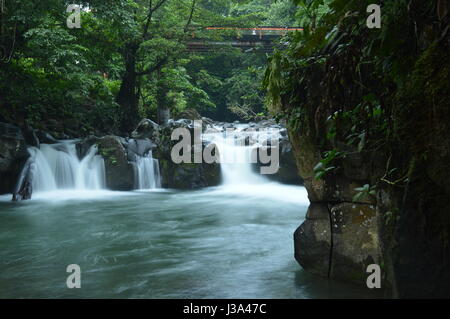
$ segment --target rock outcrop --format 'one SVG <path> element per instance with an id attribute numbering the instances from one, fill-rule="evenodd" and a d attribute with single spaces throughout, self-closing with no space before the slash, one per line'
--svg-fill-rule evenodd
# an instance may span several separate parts
<path id="1" fill-rule="evenodd" d="M 149 119 L 143 119 L 138 125 L 136 129 L 131 133 L 131 137 L 135 139 L 145 139 L 147 138 L 156 143 L 159 143 L 160 135 L 160 128 L 158 124 L 154 122 Z"/>
<path id="2" fill-rule="evenodd" d="M 7 193 L 13 193 L 20 173 L 23 166 L 29 155 L 26 149 L 26 143 L 21 131 L 19 128 L 13 125 L 5 123 L 0 123 L 0 181 L 1 179 L 0 188 L 0 194 Z"/>
<path id="3" fill-rule="evenodd" d="M 295 153 L 300 173 L 305 182 L 311 204 L 304 222 L 297 230 L 294 235 L 295 251 L 295 258 L 304 268 L 314 274 L 335 279 L 365 284 L 367 277 L 366 267 L 371 264 L 382 264 L 383 260 L 379 236 L 378 214 L 376 207 L 376 198 L 369 196 L 362 196 L 357 200 L 353 199 L 358 193 L 357 189 L 370 182 L 368 172 L 376 166 L 372 161 L 364 161 L 358 156 L 348 157 L 342 163 L 341 168 L 330 172 L 321 179 L 315 179 L 314 174 L 314 167 L 320 159 L 313 159 L 319 153 L 317 149 L 309 153 L 304 150 L 314 150 L 314 145 L 309 145 L 305 136 L 297 135 L 294 144 Z"/>
<path id="4" fill-rule="evenodd" d="M 450 177 L 450 122 L 447 117 L 450 112 L 450 65 L 448 55 L 450 45 L 449 20 L 450 4 L 444 1 L 426 2 L 415 1 L 413 5 L 400 4 L 384 12 L 385 29 L 397 27 L 402 33 L 378 35 L 367 31 L 364 17 L 356 13 L 366 9 L 362 2 L 353 2 L 342 12 L 335 15 L 336 20 L 325 27 L 337 35 L 320 49 L 309 51 L 287 50 L 272 62 L 274 67 L 269 67 L 270 96 L 275 111 L 287 115 L 289 134 L 300 175 L 304 180 L 311 204 L 307 217 L 294 236 L 296 260 L 308 271 L 318 275 L 354 282 L 365 285 L 367 277 L 366 265 L 377 264 L 381 267 L 382 285 L 387 295 L 402 298 L 450 298 L 450 191 L 448 181 Z M 312 37 L 292 42 L 292 46 L 304 45 L 313 48 L 321 36 L 317 33 Z M 387 45 L 397 43 L 399 34 L 403 36 L 402 45 Z M 372 51 L 380 42 L 382 48 Z M 290 63 L 291 59 L 302 63 Z"/>
<path id="5" fill-rule="evenodd" d="M 194 163 L 195 152 L 203 152 L 206 147 L 212 147 L 209 142 L 202 141 L 201 149 L 195 149 L 194 144 L 194 134 L 202 132 L 205 128 L 205 123 L 202 123 L 202 127 L 196 131 L 193 120 L 185 119 L 169 120 L 168 125 L 161 128 L 160 133 L 161 141 L 154 153 L 155 157 L 159 160 L 160 166 L 162 186 L 167 188 L 182 189 L 196 189 L 204 187 L 215 186 L 219 185 L 221 181 L 221 175 L 220 164 L 216 163 L 208 163 L 204 161 L 200 163 Z M 190 163 L 183 162 L 179 163 L 175 163 L 172 158 L 171 153 L 174 145 L 181 141 L 171 139 L 172 131 L 177 128 L 184 128 L 188 130 L 192 139 L 187 143 L 190 143 L 191 157 Z M 219 156 L 218 151 L 215 156 Z"/>
<path id="6" fill-rule="evenodd" d="M 116 136 L 105 136 L 97 141 L 99 155 L 100 154 L 104 158 L 105 164 L 106 184 L 107 188 L 114 190 L 129 190 L 133 189 L 135 185 L 134 178 L 134 169 L 132 163 L 129 162 L 126 150 L 122 143 L 120 138 Z"/>
<path id="7" fill-rule="evenodd" d="M 263 145 L 253 149 L 254 154 L 252 155 L 258 160 L 253 166 L 254 172 L 259 172 L 261 167 L 268 164 L 262 164 L 259 154 L 262 154 L 260 149 L 264 149 L 264 153 L 267 153 L 267 150 L 269 147 L 271 152 L 278 152 L 279 156 L 279 166 L 278 171 L 274 174 L 269 174 L 263 175 L 267 178 L 274 181 L 286 184 L 299 185 L 303 185 L 303 179 L 299 176 L 296 162 L 293 151 L 292 146 L 287 136 L 281 136 L 278 142 L 278 146 L 263 146 L 266 145 L 270 145 L 270 142 L 266 141 L 261 144 Z"/>
<path id="8" fill-rule="evenodd" d="M 127 138 L 111 135 L 100 138 L 95 136 L 90 136 L 77 143 L 77 152 L 80 159 L 84 157 L 92 145 L 96 144 L 98 147 L 98 153 L 105 159 L 105 168 L 106 186 L 108 189 L 126 191 L 136 189 L 136 184 L 135 165 L 139 158 L 146 156 L 158 146 L 147 138 L 137 139 L 131 138 Z M 159 132 L 154 133 L 159 135 Z"/>

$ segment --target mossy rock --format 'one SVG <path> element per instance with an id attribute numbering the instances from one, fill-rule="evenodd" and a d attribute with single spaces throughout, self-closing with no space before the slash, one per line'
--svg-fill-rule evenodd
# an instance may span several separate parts
<path id="1" fill-rule="evenodd" d="M 127 153 L 121 142 L 119 137 L 115 136 L 105 136 L 97 142 L 99 154 L 103 156 L 105 163 L 106 184 L 107 188 L 114 190 L 132 190 L 134 187 L 134 170 L 132 164 L 129 163 L 127 159 Z"/>

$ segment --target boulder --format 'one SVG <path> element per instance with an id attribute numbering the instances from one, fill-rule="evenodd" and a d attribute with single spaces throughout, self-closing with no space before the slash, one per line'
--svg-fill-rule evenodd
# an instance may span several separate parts
<path id="1" fill-rule="evenodd" d="M 311 204 L 308 210 L 305 220 L 297 229 L 294 234 L 294 256 L 298 263 L 307 271 L 323 277 L 328 277 L 330 269 L 331 237 L 330 217 L 327 205 L 323 204 Z"/>
<path id="2" fill-rule="evenodd" d="M 279 153 L 279 167 L 278 171 L 274 174 L 266 174 L 265 177 L 271 180 L 276 181 L 281 183 L 297 185 L 303 185 L 303 179 L 299 176 L 294 155 L 292 150 L 292 146 L 287 137 L 281 137 L 279 141 L 278 146 L 272 146 L 271 151 Z M 261 166 L 265 166 L 268 164 L 262 164 L 259 156 L 262 149 L 266 152 L 268 147 L 270 147 L 270 141 L 268 141 L 261 144 L 264 145 L 252 150 L 257 154 L 253 154 L 257 159 L 257 163 L 253 164 L 253 168 L 256 172 L 260 171 Z"/>
<path id="3" fill-rule="evenodd" d="M 35 133 L 40 143 L 49 144 L 53 144 L 58 143 L 58 140 L 53 137 L 50 133 L 40 130 L 35 130 Z"/>
<path id="4" fill-rule="evenodd" d="M 105 136 L 97 141 L 99 155 L 100 154 L 104 158 L 105 162 L 106 185 L 108 189 L 125 191 L 134 189 L 134 170 L 133 165 L 129 163 L 127 153 L 119 137 L 115 136 Z"/>
<path id="5" fill-rule="evenodd" d="M 24 164 L 29 156 L 29 155 L 26 149 L 26 143 L 21 131 L 18 127 L 7 123 L 0 122 L 0 194 L 13 193 L 20 173 Z"/>
<path id="6" fill-rule="evenodd" d="M 148 139 L 129 139 L 124 146 L 126 147 L 129 162 L 130 161 L 135 162 L 137 158 L 136 157 L 136 156 L 143 157 L 147 155 L 150 151 L 154 150 L 157 146 L 153 142 Z"/>
<path id="7" fill-rule="evenodd" d="M 131 133 L 131 137 L 135 139 L 145 139 L 147 138 L 156 143 L 160 142 L 159 141 L 160 130 L 160 126 L 156 123 L 152 121 L 149 119 L 143 119 L 138 125 L 136 129 Z"/>
<path id="8" fill-rule="evenodd" d="M 257 123 L 257 127 L 266 127 L 264 128 L 270 127 L 274 127 L 274 126 L 278 127 L 278 126 L 277 122 L 273 119 L 269 119 L 267 120 L 263 120 Z"/>
<path id="9" fill-rule="evenodd" d="M 216 163 L 209 164 L 203 161 L 202 163 L 194 163 L 194 152 L 196 151 L 193 146 L 194 121 L 185 119 L 181 119 L 176 121 L 170 119 L 167 126 L 163 127 L 161 131 L 160 143 L 153 153 L 154 157 L 159 160 L 162 186 L 164 187 L 178 189 L 194 189 L 211 186 L 216 186 L 220 184 L 221 176 L 220 164 Z M 183 163 L 175 164 L 171 157 L 172 147 L 180 141 L 171 141 L 171 135 L 174 129 L 182 127 L 188 129 L 191 133 L 190 149 L 193 150 L 191 154 L 191 163 Z M 203 151 L 210 143 L 203 140 L 201 151 Z M 216 156 L 220 156 L 217 152 Z"/>
<path id="10" fill-rule="evenodd" d="M 30 156 L 26 162 L 23 169 L 20 174 L 13 194 L 12 200 L 15 201 L 23 200 L 27 200 L 31 199 L 33 191 L 33 180 L 36 168 L 35 160 L 33 156 Z"/>
<path id="11" fill-rule="evenodd" d="M 365 284 L 368 275 L 366 271 L 368 265 L 372 264 L 376 264 L 380 265 L 382 260 L 380 244 L 378 239 L 377 216 L 375 206 L 367 204 L 341 203 L 336 205 L 332 205 L 330 211 L 333 247 L 331 257 L 330 278 L 346 280 L 361 284 Z"/>
<path id="12" fill-rule="evenodd" d="M 167 160 L 159 160 L 160 164 L 162 182 L 162 186 L 164 187 L 176 189 L 196 189 L 206 187 L 219 185 L 221 180 L 221 174 L 220 165 L 215 163 L 211 164 L 182 163 L 178 164 L 174 164 Z"/>
<path id="13" fill-rule="evenodd" d="M 174 118 L 176 120 L 182 119 L 197 120 L 202 120 L 202 116 L 199 114 L 197 110 L 193 109 L 187 109 L 177 114 Z"/>
<path id="14" fill-rule="evenodd" d="M 384 154 L 380 152 L 376 154 L 372 154 L 358 153 L 356 148 L 346 146 L 345 150 L 347 153 L 345 159 L 338 159 L 332 164 L 337 168 L 329 172 L 319 179 L 315 179 L 314 167 L 319 163 L 322 158 L 321 153 L 311 137 L 307 135 L 289 134 L 294 157 L 296 161 L 299 174 L 302 178 L 306 187 L 310 201 L 315 202 L 353 202 L 353 198 L 359 192 L 355 189 L 361 187 L 365 184 L 370 184 L 370 178 L 374 175 L 384 170 L 385 161 L 383 159 Z M 357 203 L 375 204 L 377 200 L 373 197 L 366 196 L 359 199 Z M 372 175 L 368 173 L 372 171 Z"/>
<path id="15" fill-rule="evenodd" d="M 206 117 L 203 117 L 201 118 L 203 122 L 210 126 L 214 125 L 215 123 L 215 121 L 211 119 Z"/>
<path id="16" fill-rule="evenodd" d="M 226 123 L 222 126 L 224 130 L 227 129 L 234 129 L 232 130 L 236 129 L 235 125 L 232 123 Z"/>
<path id="17" fill-rule="evenodd" d="M 342 203 L 334 205 L 328 205 L 324 203 L 312 203 L 309 208 L 306 219 L 294 233 L 294 240 L 295 258 L 304 269 L 311 273 L 325 277 L 365 284 L 367 277 L 366 267 L 371 264 L 380 264 L 382 259 L 377 230 L 377 216 L 374 206 L 365 204 Z"/>
<path id="18" fill-rule="evenodd" d="M 77 153 L 78 157 L 80 160 L 84 158 L 87 154 L 92 145 L 96 144 L 101 139 L 97 137 L 92 135 L 91 135 L 77 143 L 76 145 Z"/>
<path id="19" fill-rule="evenodd" d="M 37 136 L 36 132 L 27 124 L 22 128 L 22 133 L 24 137 L 25 141 L 27 145 L 32 146 L 39 148 L 40 146 L 40 141 Z"/>

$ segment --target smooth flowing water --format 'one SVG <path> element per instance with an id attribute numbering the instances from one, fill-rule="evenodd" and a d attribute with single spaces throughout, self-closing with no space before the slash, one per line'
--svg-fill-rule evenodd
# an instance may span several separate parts
<path id="1" fill-rule="evenodd" d="M 33 162 L 34 167 L 33 172 L 33 180 L 32 184 L 33 192 L 38 193 L 66 189 L 73 189 L 80 190 L 93 189 L 93 190 L 105 188 L 105 168 L 104 159 L 99 155 L 97 155 L 97 147 L 94 145 L 90 147 L 87 153 L 81 160 L 78 158 L 75 141 L 62 141 L 59 143 L 50 145 L 41 143 L 40 148 L 30 147 L 28 151 Z M 20 176 L 17 189 L 19 189 L 24 176 Z"/>
<path id="2" fill-rule="evenodd" d="M 134 192 L 123 193 L 119 192 L 97 191 L 83 192 L 65 191 L 37 194 L 33 200 L 14 203 L 6 196 L 0 197 L 0 298 L 287 298 L 368 297 L 372 294 L 366 289 L 337 283 L 311 276 L 304 272 L 294 260 L 292 234 L 304 217 L 308 204 L 304 188 L 274 184 L 267 184 L 253 187 L 221 187 L 185 192 L 172 191 Z M 70 264 L 79 264 L 82 273 L 80 289 L 68 289 L 66 267 Z"/>
<path id="3" fill-rule="evenodd" d="M 139 157 L 135 166 L 135 189 L 146 190 L 160 188 L 161 186 L 159 166 L 158 160 L 153 158 L 151 150 L 145 157 Z"/>
<path id="4" fill-rule="evenodd" d="M 202 135 L 204 139 L 217 145 L 219 152 L 223 184 L 228 185 L 248 184 L 253 185 L 267 182 L 263 175 L 255 173 L 251 164 L 257 162 L 257 155 L 256 148 L 263 145 L 268 140 L 278 140 L 280 136 L 279 130 L 270 128 L 259 130 L 252 130 L 246 125 L 240 124 L 235 129 L 227 130 L 222 132 L 206 133 Z"/>
<path id="5" fill-rule="evenodd" d="M 31 201 L 11 202 L 10 195 L 0 196 L 0 298 L 349 298 L 373 297 L 374 293 L 367 289 L 317 278 L 304 272 L 293 258 L 293 232 L 303 220 L 309 203 L 305 189 L 300 186 L 288 186 L 270 182 L 252 171 L 249 163 L 229 163 L 221 166 L 224 179 L 222 186 L 193 191 L 180 191 L 156 189 L 150 191 L 118 192 L 97 189 L 86 171 L 96 176 L 98 171 L 102 171 L 102 162 L 93 148 L 85 159 L 76 162 L 67 149 L 68 145 L 63 145 L 65 149 L 59 149 L 55 146 L 42 150 L 35 150 L 39 184 L 44 191 L 34 193 Z M 157 186 L 157 163 L 149 156 L 137 162 L 137 181 L 139 188 L 153 188 Z M 217 133 L 213 138 L 217 143 L 222 156 L 233 154 L 242 159 L 249 156 L 252 146 L 243 147 Z M 75 263 L 81 267 L 81 289 L 67 289 L 66 282 L 68 275 L 66 267 Z M 93 185 L 90 189 L 75 185 Z M 64 168 L 61 173 L 56 167 Z"/>

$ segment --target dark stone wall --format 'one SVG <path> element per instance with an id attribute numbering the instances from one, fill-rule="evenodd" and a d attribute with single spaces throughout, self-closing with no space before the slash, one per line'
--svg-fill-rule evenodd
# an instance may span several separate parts
<path id="1" fill-rule="evenodd" d="M 26 150 L 26 143 L 21 131 L 20 128 L 10 124 L 0 122 L 0 194 L 13 193 L 19 175 L 26 160 L 29 156 Z"/>

